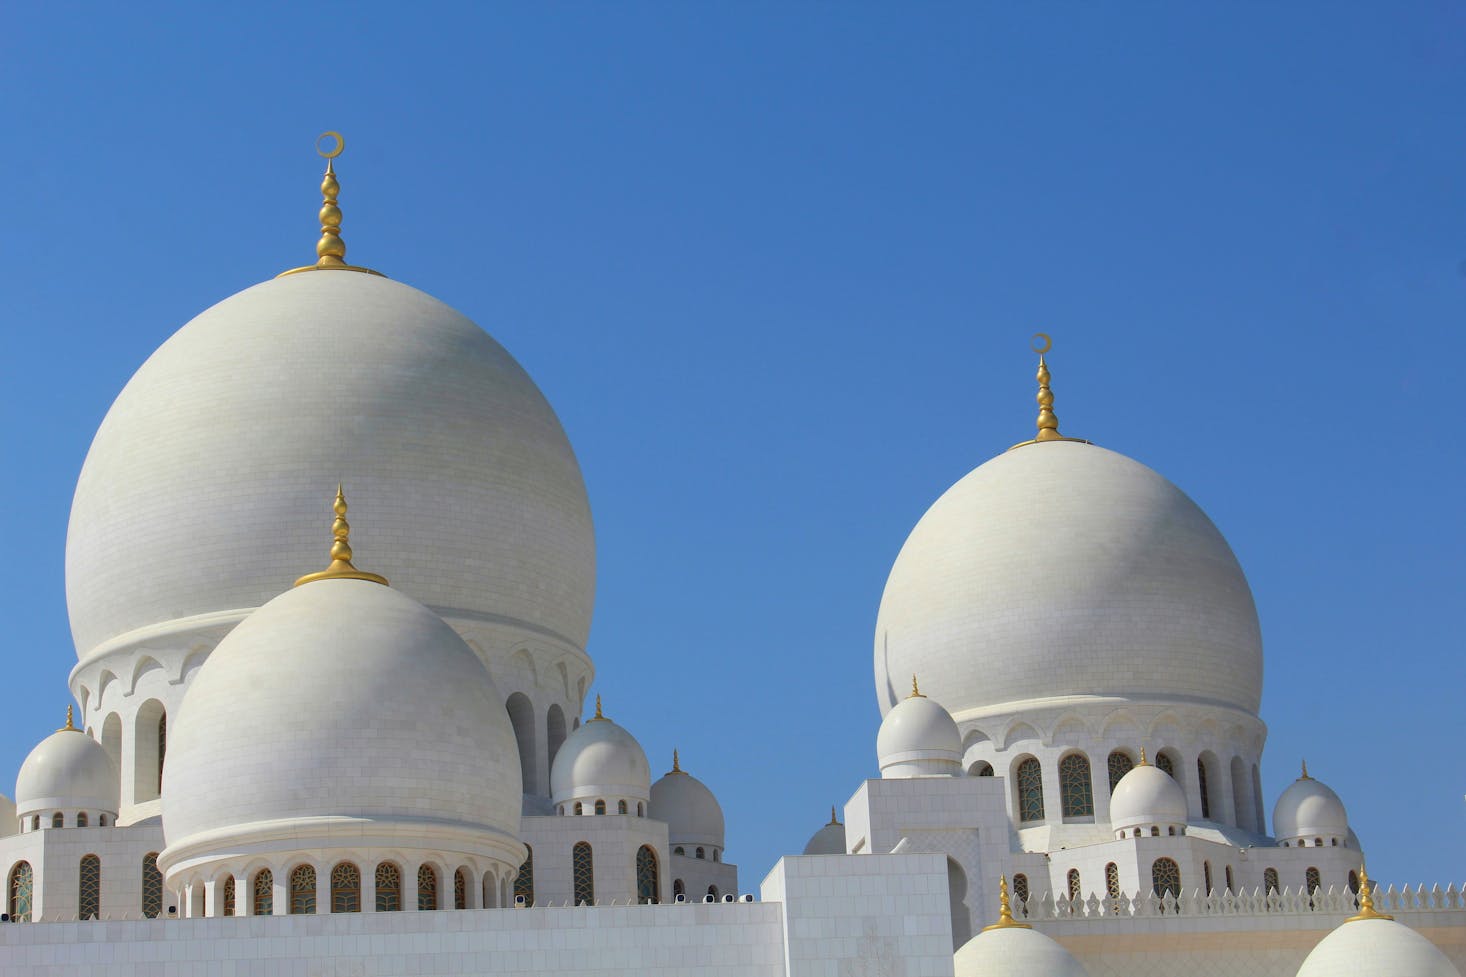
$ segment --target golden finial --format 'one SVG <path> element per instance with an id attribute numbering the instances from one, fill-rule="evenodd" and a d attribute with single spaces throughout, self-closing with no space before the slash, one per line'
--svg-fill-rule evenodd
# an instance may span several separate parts
<path id="1" fill-rule="evenodd" d="M 1012 914 L 1009 893 L 1006 877 L 1004 874 L 1000 879 L 1000 915 L 997 922 L 984 928 L 984 931 L 1006 928 L 1032 928 L 1029 924 L 1016 922 Z"/>
<path id="2" fill-rule="evenodd" d="M 831 807 L 831 817 L 829 825 L 839 825 L 840 823 L 837 816 L 836 808 L 833 804 Z"/>
<path id="3" fill-rule="evenodd" d="M 596 697 L 595 710 L 594 716 L 588 721 L 608 721 L 602 712 L 602 706 L 601 697 L 598 693 Z"/>
<path id="4" fill-rule="evenodd" d="M 1367 919 L 1376 919 L 1393 920 L 1393 916 L 1377 912 L 1374 907 L 1372 895 L 1372 889 L 1365 865 L 1361 864 L 1359 876 L 1359 912 L 1345 921 L 1348 922 Z"/>
<path id="5" fill-rule="evenodd" d="M 296 580 L 295 586 L 325 579 L 357 579 L 388 585 L 387 579 L 377 574 L 361 571 L 354 567 L 351 561 L 353 553 L 349 543 L 350 526 L 346 519 L 347 506 L 342 485 L 338 484 L 338 491 L 332 507 L 336 517 L 332 525 L 333 541 L 330 551 L 332 563 L 324 570 L 305 575 Z"/>
<path id="6" fill-rule="evenodd" d="M 673 756 L 673 766 L 670 773 L 684 773 L 680 767 L 679 751 L 674 747 Z"/>
<path id="7" fill-rule="evenodd" d="M 1139 750 L 1139 759 L 1138 766 L 1145 766 L 1149 765 L 1146 755 L 1145 749 L 1142 746 Z"/>
<path id="8" fill-rule="evenodd" d="M 65 725 L 56 731 L 80 731 L 73 724 L 73 706 L 68 703 L 66 711 L 66 718 Z"/>
<path id="9" fill-rule="evenodd" d="M 1306 758 L 1302 760 L 1300 780 L 1309 780 L 1313 779 L 1309 774 L 1306 763 Z"/>
<path id="10" fill-rule="evenodd" d="M 912 690 L 910 696 L 907 698 L 916 697 L 925 697 L 919 690 L 917 680 L 917 676 L 913 673 L 912 680 Z"/>
<path id="11" fill-rule="evenodd" d="M 345 263 L 346 246 L 339 233 L 343 215 L 338 205 L 340 187 L 334 171 L 334 160 L 344 149 L 344 137 L 337 131 L 327 131 L 319 136 L 316 142 L 316 152 L 328 161 L 321 185 L 323 200 L 319 213 L 321 236 L 316 246 L 318 261 L 313 265 L 287 270 L 277 277 L 311 270 L 346 270 L 362 272 L 380 276 L 379 272 Z M 329 140 L 332 149 L 321 148 Z"/>
<path id="12" fill-rule="evenodd" d="M 1090 443 L 1082 439 L 1065 437 L 1059 433 L 1057 417 L 1052 409 L 1054 398 L 1050 385 L 1051 375 L 1046 363 L 1045 354 L 1052 349 L 1052 339 L 1046 333 L 1034 333 L 1032 349 L 1040 355 L 1036 379 L 1039 385 L 1039 389 L 1036 399 L 1039 406 L 1039 412 L 1037 420 L 1037 433 L 1034 439 L 1017 444 L 1012 447 L 1019 447 L 1047 441 L 1073 441 L 1081 443 Z"/>

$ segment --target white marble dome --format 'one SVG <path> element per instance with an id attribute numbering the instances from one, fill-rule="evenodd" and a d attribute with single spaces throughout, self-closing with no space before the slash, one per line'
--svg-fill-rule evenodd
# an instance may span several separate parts
<path id="1" fill-rule="evenodd" d="M 1228 544 L 1202 510 L 1166 478 L 1123 455 L 1086 443 L 1054 441 L 1012 449 L 975 469 L 943 494 L 917 523 L 893 565 L 881 602 L 875 634 L 875 681 L 883 715 L 897 703 L 910 674 L 919 674 L 924 691 L 940 701 L 958 721 L 1081 696 L 1220 704 L 1256 715 L 1261 695 L 1262 655 L 1258 618 L 1246 579 Z"/>
<path id="2" fill-rule="evenodd" d="M 1147 829 L 1154 826 L 1164 832 L 1171 827 L 1182 828 L 1187 824 L 1188 808 L 1184 791 L 1174 778 L 1156 766 L 1143 761 L 1126 773 L 1115 786 L 1110 803 L 1110 820 L 1112 828 L 1119 834 L 1136 828 Z"/>
<path id="3" fill-rule="evenodd" d="M 1296 844 L 1300 842 L 1311 845 L 1318 839 L 1325 845 L 1331 845 L 1335 839 L 1340 843 L 1345 843 L 1350 834 L 1346 809 L 1337 794 L 1325 784 L 1307 775 L 1306 770 L 1304 774 L 1281 793 L 1274 807 L 1273 816 L 1274 836 L 1279 843 Z"/>
<path id="4" fill-rule="evenodd" d="M 961 774 L 961 737 L 957 726 L 949 712 L 933 699 L 917 692 L 913 687 L 913 692 L 895 706 L 885 716 L 878 731 L 877 746 L 878 762 L 882 777 L 887 779 L 926 776 L 957 776 Z"/>
<path id="5" fill-rule="evenodd" d="M 522 792 L 518 748 L 504 705 L 485 666 L 459 636 L 428 608 L 394 589 L 362 580 L 325 579 L 288 590 L 248 617 L 219 644 L 191 683 L 170 732 L 162 795 L 162 821 L 167 845 L 159 864 L 170 873 L 229 855 L 370 845 L 463 851 L 517 868 L 525 851 L 518 841 Z"/>
<path id="6" fill-rule="evenodd" d="M 836 819 L 836 812 L 832 809 L 830 822 L 823 826 L 811 837 L 802 851 L 803 855 L 843 855 L 847 853 L 845 827 Z"/>
<path id="7" fill-rule="evenodd" d="M 635 738 L 622 727 L 602 715 L 598 697 L 596 715 L 570 734 L 557 752 L 551 770 L 551 801 L 557 805 L 569 805 L 576 801 L 591 802 L 600 799 L 608 801 L 608 813 L 615 813 L 615 801 L 650 802 L 650 767 L 644 751 Z"/>
<path id="8" fill-rule="evenodd" d="M 1052 938 L 1024 926 L 1011 925 L 985 929 L 960 947 L 954 955 L 954 977 L 1088 977 L 1087 972 L 1077 959 Z"/>
<path id="9" fill-rule="evenodd" d="M 255 285 L 206 310 L 173 335 L 136 371 L 103 420 L 83 466 L 73 501 L 66 550 L 67 600 L 75 644 L 83 661 L 136 629 L 181 630 L 222 615 L 236 619 L 289 587 L 302 568 L 319 561 L 320 520 L 332 486 L 343 479 L 352 491 L 358 545 L 397 589 L 448 617 L 507 622 L 583 649 L 594 603 L 595 555 L 590 513 L 578 463 L 550 405 L 515 359 L 472 321 L 420 290 L 374 275 L 339 271 L 296 274 Z"/>
<path id="10" fill-rule="evenodd" d="M 64 728 L 44 738 L 30 753 L 21 766 L 16 785 L 14 814 L 23 817 L 36 813 L 48 814 L 57 810 L 117 813 L 119 803 L 119 774 L 115 764 L 102 746 L 78 728 Z"/>
<path id="11" fill-rule="evenodd" d="M 1460 973 L 1440 949 L 1423 936 L 1401 923 L 1381 917 L 1349 920 L 1326 935 L 1308 955 L 1297 972 L 1297 977 L 1356 977 L 1361 974 L 1377 974 L 1392 977 L 1461 977 Z"/>
<path id="12" fill-rule="evenodd" d="M 651 786 L 649 813 L 651 817 L 667 824 L 669 842 L 674 845 L 706 846 L 722 850 L 725 846 L 725 821 L 722 809 L 711 790 L 697 778 L 681 770 L 679 765 L 674 759 L 674 768 Z"/>

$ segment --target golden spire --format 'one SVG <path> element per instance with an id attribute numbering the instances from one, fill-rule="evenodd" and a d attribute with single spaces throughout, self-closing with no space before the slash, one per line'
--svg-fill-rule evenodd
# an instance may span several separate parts
<path id="1" fill-rule="evenodd" d="M 1139 759 L 1138 766 L 1145 766 L 1149 765 L 1144 748 L 1142 746 L 1139 751 Z"/>
<path id="2" fill-rule="evenodd" d="M 839 825 L 840 823 L 838 820 L 835 805 L 831 805 L 831 819 L 828 825 Z"/>
<path id="3" fill-rule="evenodd" d="M 1011 911 L 1010 900 L 1006 876 L 1002 875 L 1000 879 L 1000 916 L 997 922 L 984 928 L 984 932 L 1004 928 L 1031 928 L 1030 924 L 1020 923 L 1015 920 Z"/>
<path id="4" fill-rule="evenodd" d="M 681 770 L 679 754 L 678 750 L 674 747 L 673 756 L 673 766 L 670 773 L 676 773 L 680 774 L 685 772 Z"/>
<path id="5" fill-rule="evenodd" d="M 1051 375 L 1046 363 L 1045 355 L 1052 347 L 1052 339 L 1045 333 L 1036 333 L 1033 337 L 1035 341 L 1032 349 L 1040 355 L 1038 370 L 1036 376 L 1039 387 L 1036 399 L 1039 406 L 1039 413 L 1037 419 L 1037 433 L 1034 439 L 1022 442 L 1012 447 L 1019 447 L 1049 441 L 1072 441 L 1082 443 L 1091 443 L 1082 439 L 1066 437 L 1059 433 L 1057 417 L 1052 409 L 1054 398 L 1050 385 Z"/>
<path id="6" fill-rule="evenodd" d="M 1358 892 L 1359 904 L 1359 912 L 1345 921 L 1349 922 L 1368 919 L 1377 919 L 1392 920 L 1393 916 L 1377 912 L 1374 907 L 1371 885 L 1365 865 L 1361 864 L 1359 876 L 1359 888 Z"/>
<path id="7" fill-rule="evenodd" d="M 1312 779 L 1308 772 L 1306 758 L 1302 760 L 1300 780 L 1310 780 Z"/>
<path id="8" fill-rule="evenodd" d="M 65 725 L 57 730 L 58 732 L 63 731 L 80 731 L 73 724 L 73 706 L 68 703 L 66 711 L 66 718 Z"/>
<path id="9" fill-rule="evenodd" d="M 908 698 L 917 697 L 925 697 L 919 690 L 916 674 L 913 674 L 912 679 L 912 690 Z"/>
<path id="10" fill-rule="evenodd" d="M 334 160 L 344 149 L 344 138 L 339 132 L 329 131 L 319 136 L 316 142 L 316 149 L 319 155 L 327 159 L 327 166 L 321 185 L 323 200 L 319 213 L 321 236 L 316 246 L 318 261 L 313 265 L 291 269 L 281 273 L 278 277 L 305 271 L 320 270 L 346 270 L 362 272 L 385 277 L 370 269 L 351 265 L 345 262 L 346 245 L 342 239 L 340 230 L 342 215 L 338 202 L 340 187 L 334 171 Z M 333 141 L 331 150 L 323 149 L 321 145 L 329 140 Z"/>
<path id="11" fill-rule="evenodd" d="M 602 706 L 601 697 L 598 693 L 596 697 L 595 715 L 588 721 L 608 721 L 602 712 Z"/>
<path id="12" fill-rule="evenodd" d="M 350 526 L 346 519 L 347 507 L 342 485 L 338 485 L 338 491 L 332 507 L 336 516 L 332 526 L 333 542 L 330 550 L 331 564 L 324 570 L 305 575 L 296 580 L 295 586 L 325 579 L 351 579 L 362 580 L 388 585 L 387 579 L 379 575 L 359 570 L 351 562 L 353 553 L 349 543 Z"/>

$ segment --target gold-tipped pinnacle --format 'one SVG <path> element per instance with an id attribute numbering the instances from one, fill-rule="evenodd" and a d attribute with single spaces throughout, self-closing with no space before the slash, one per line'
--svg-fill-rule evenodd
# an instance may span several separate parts
<path id="1" fill-rule="evenodd" d="M 674 747 L 673 756 L 673 765 L 670 773 L 684 773 L 680 767 L 680 762 L 679 751 Z"/>
<path id="2" fill-rule="evenodd" d="M 1083 439 L 1066 437 L 1058 431 L 1058 419 L 1053 410 L 1054 396 L 1050 385 L 1051 375 L 1046 363 L 1045 354 L 1052 349 L 1052 339 L 1046 333 L 1035 333 L 1034 338 L 1033 350 L 1040 355 L 1036 378 L 1039 388 L 1036 400 L 1039 406 L 1039 413 L 1037 419 L 1037 433 L 1033 439 L 1015 444 L 1013 448 L 1049 441 L 1069 441 L 1083 443 L 1091 443 Z"/>
<path id="3" fill-rule="evenodd" d="M 346 519 L 347 505 L 342 484 L 338 484 L 338 491 L 332 506 L 335 516 L 332 527 L 333 540 L 330 550 L 331 563 L 326 569 L 305 575 L 294 581 L 296 586 L 327 579 L 349 579 L 362 580 L 387 585 L 387 579 L 380 575 L 359 570 L 351 563 L 353 554 L 349 542 L 350 526 Z"/>
<path id="4" fill-rule="evenodd" d="M 1301 762 L 1301 771 L 1300 780 L 1309 780 L 1313 779 L 1309 774 L 1305 758 Z"/>
<path id="5" fill-rule="evenodd" d="M 603 715 L 601 697 L 598 693 L 596 697 L 595 708 L 595 715 L 588 721 L 607 721 L 606 717 Z"/>
<path id="6" fill-rule="evenodd" d="M 838 821 L 835 805 L 831 805 L 831 817 L 829 825 L 838 825 L 842 822 Z"/>
<path id="7" fill-rule="evenodd" d="M 66 710 L 66 716 L 65 725 L 56 731 L 80 731 L 73 723 L 73 706 L 68 704 Z"/>
<path id="8" fill-rule="evenodd" d="M 910 696 L 907 698 L 916 697 L 926 697 L 920 692 L 917 680 L 917 676 L 913 673 L 912 680 L 912 690 Z"/>
<path id="9" fill-rule="evenodd" d="M 1359 912 L 1355 915 L 1348 918 L 1346 922 L 1370 919 L 1376 919 L 1393 920 L 1393 916 L 1381 913 L 1375 910 L 1372 895 L 1372 889 L 1365 865 L 1362 862 L 1359 875 Z"/>
<path id="10" fill-rule="evenodd" d="M 316 152 L 328 161 L 321 185 L 323 201 L 318 214 L 321 236 L 316 245 L 317 260 L 315 264 L 287 270 L 276 277 L 314 270 L 342 270 L 362 272 L 385 277 L 371 269 L 351 265 L 345 262 L 346 245 L 341 236 L 342 215 L 338 202 L 340 185 L 334 171 L 334 159 L 344 151 L 344 137 L 337 131 L 326 131 L 316 139 Z M 329 141 L 330 149 L 322 148 Z"/>
<path id="11" fill-rule="evenodd" d="M 1145 750 L 1142 746 L 1139 751 L 1139 759 L 1138 766 L 1145 766 L 1149 765 Z"/>
<path id="12" fill-rule="evenodd" d="M 984 928 L 984 932 L 1004 928 L 1032 928 L 1029 924 L 1017 922 L 1012 915 L 1009 892 L 1005 874 L 1000 879 L 1000 914 L 997 922 Z"/>

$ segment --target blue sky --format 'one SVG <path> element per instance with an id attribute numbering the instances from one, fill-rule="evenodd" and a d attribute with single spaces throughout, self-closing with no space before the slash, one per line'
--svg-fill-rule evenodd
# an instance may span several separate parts
<path id="1" fill-rule="evenodd" d="M 74 653 L 64 611 L 63 546 L 72 487 L 94 430 L 125 380 L 161 341 L 203 308 L 314 254 L 318 131 L 346 132 L 342 202 L 350 258 L 436 295 L 470 315 L 516 354 L 555 405 L 583 464 L 598 530 L 599 590 L 591 646 L 608 712 L 639 736 L 660 773 L 673 750 L 721 796 L 729 821 L 728 853 L 751 889 L 779 854 L 795 850 L 875 767 L 871 635 L 884 578 L 909 529 L 948 484 L 1032 430 L 1032 331 L 1048 331 L 1062 429 L 1131 455 L 1174 480 L 1206 509 L 1237 551 L 1258 599 L 1266 644 L 1264 784 L 1269 807 L 1303 757 L 1344 799 L 1382 881 L 1445 881 L 1465 876 L 1463 413 L 1456 375 L 1466 349 L 1466 8 L 1459 4 L 364 4 L 14 5 L 0 38 L 5 215 L 0 236 L 3 584 L 8 735 L 0 745 L 1 791 L 33 743 L 60 723 Z"/>

